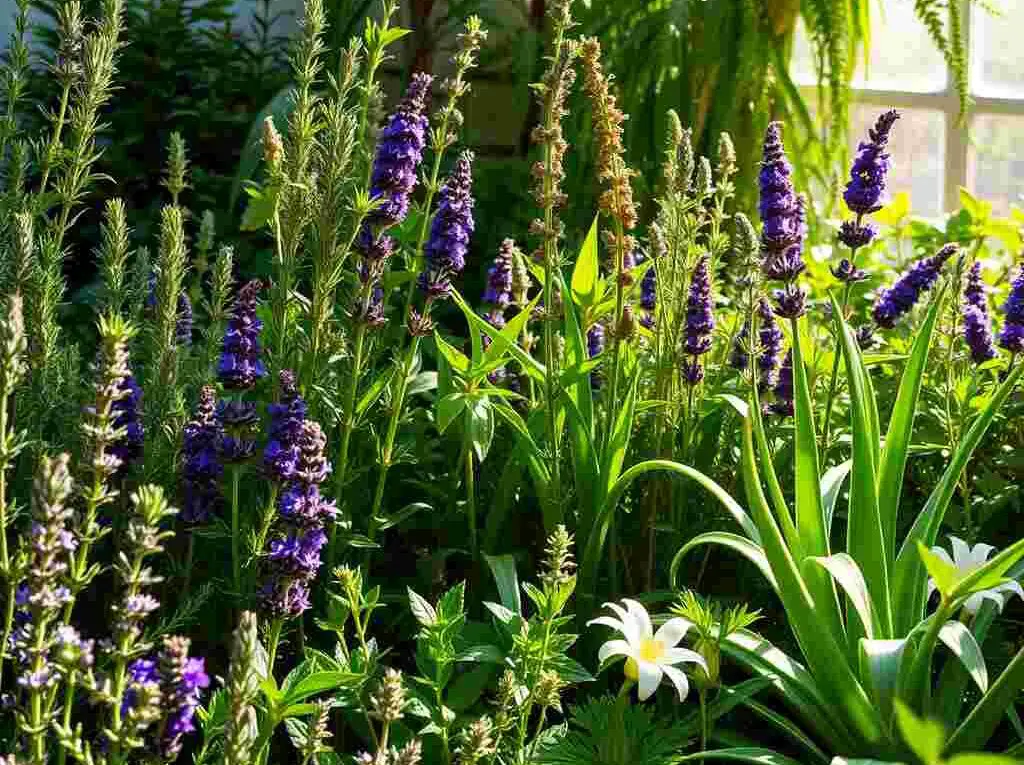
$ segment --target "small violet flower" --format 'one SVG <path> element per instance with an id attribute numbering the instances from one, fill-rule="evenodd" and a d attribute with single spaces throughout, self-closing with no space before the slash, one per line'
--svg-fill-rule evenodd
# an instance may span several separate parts
<path id="1" fill-rule="evenodd" d="M 989 316 L 985 286 L 981 276 L 981 263 L 975 260 L 968 272 L 963 295 L 962 312 L 964 324 L 964 338 L 969 348 L 972 360 L 976 364 L 981 364 L 996 357 L 991 321 Z"/>
<path id="2" fill-rule="evenodd" d="M 254 280 L 245 284 L 239 289 L 223 340 L 222 351 L 218 367 L 218 378 L 225 388 L 233 390 L 243 390 L 251 388 L 268 373 L 262 360 L 259 336 L 262 328 L 262 321 L 257 318 L 257 308 L 260 283 Z"/>
<path id="3" fill-rule="evenodd" d="M 999 345 L 1012 353 L 1024 352 L 1024 266 L 1021 266 L 1012 282 L 1009 296 L 1002 307 L 1005 315 L 1003 326 L 999 334 Z"/>
<path id="4" fill-rule="evenodd" d="M 877 299 L 872 310 L 873 319 L 878 326 L 890 329 L 894 327 L 898 319 L 911 310 L 920 298 L 922 293 L 932 287 L 938 280 L 943 266 L 950 257 L 959 252 L 958 246 L 954 244 L 946 244 L 934 255 L 920 260 L 904 273 L 890 288 L 883 290 Z"/>
<path id="5" fill-rule="evenodd" d="M 431 225 L 430 235 L 425 247 L 426 268 L 420 277 L 420 286 L 426 294 L 428 302 L 448 297 L 451 289 L 451 279 L 459 275 L 464 269 L 470 238 L 474 230 L 472 187 L 472 171 L 473 153 L 467 150 L 460 154 L 450 175 L 438 193 L 438 206 Z"/>

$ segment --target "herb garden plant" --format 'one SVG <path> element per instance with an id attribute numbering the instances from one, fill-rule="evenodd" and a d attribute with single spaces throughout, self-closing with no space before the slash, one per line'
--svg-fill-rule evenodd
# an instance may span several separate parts
<path id="1" fill-rule="evenodd" d="M 293 86 L 286 120 L 261 121 L 261 171 L 246 183 L 243 227 L 272 250 L 272 278 L 253 279 L 246 248 L 219 241 L 211 218 L 189 210 L 190 150 L 176 133 L 168 143 L 159 236 L 138 237 L 123 199 L 96 200 L 106 104 L 117 84 L 125 18 L 121 0 L 104 0 L 94 20 L 75 2 L 59 3 L 56 56 L 48 65 L 58 92 L 41 135 L 27 135 L 28 3 L 22 3 L 4 79 L 0 366 L 0 757 L 6 765 L 61 763 L 490 763 L 865 762 L 997 765 L 1020 760 L 1024 731 L 1016 706 L 1024 683 L 1024 651 L 1012 615 L 1021 607 L 1024 540 L 1002 537 L 998 550 L 983 538 L 1009 510 L 974 484 L 1013 485 L 1024 349 L 1024 269 L 1016 265 L 1020 219 L 1000 219 L 964 190 L 964 209 L 940 229 L 887 202 L 888 142 L 900 115 L 885 111 L 857 150 L 842 197 L 847 215 L 812 249 L 806 222 L 813 201 L 797 191 L 780 121 L 763 135 L 756 214 L 737 209 L 737 150 L 723 133 L 711 158 L 694 156 L 690 130 L 669 112 L 656 212 L 642 221 L 623 138 L 628 126 L 596 37 L 577 37 L 569 0 L 550 3 L 548 68 L 535 90 L 534 222 L 484 259 L 474 246 L 474 169 L 485 160 L 463 145 L 461 111 L 487 33 L 478 17 L 467 18 L 445 79 L 414 71 L 385 117 L 378 117 L 381 70 L 404 35 L 391 0 L 342 51 L 330 51 L 323 3 L 309 0 L 291 58 Z M 577 83 L 586 105 L 599 203 L 585 232 L 562 225 L 580 214 L 562 187 L 575 138 L 561 128 Z M 100 274 L 93 333 L 65 321 L 66 265 L 93 255 Z M 94 214 L 102 218 L 92 254 L 72 249 L 74 228 Z M 480 298 L 463 290 L 465 275 L 487 272 Z"/>

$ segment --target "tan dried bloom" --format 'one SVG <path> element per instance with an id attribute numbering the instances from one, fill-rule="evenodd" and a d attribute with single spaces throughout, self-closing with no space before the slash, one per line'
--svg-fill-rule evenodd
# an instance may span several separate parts
<path id="1" fill-rule="evenodd" d="M 402 711 L 405 705 L 405 692 L 401 672 L 393 669 L 387 669 L 384 674 L 377 692 L 370 697 L 371 716 L 386 723 L 391 723 L 403 717 Z"/>
<path id="2" fill-rule="evenodd" d="M 495 743 L 492 736 L 493 724 L 489 717 L 485 716 L 473 722 L 462 734 L 462 743 L 456 751 L 459 761 L 464 765 L 472 765 L 491 756 L 495 751 Z"/>
<path id="3" fill-rule="evenodd" d="M 285 156 L 283 140 L 275 125 L 273 117 L 269 115 L 263 121 L 262 142 L 264 159 L 271 174 L 277 174 L 282 168 Z"/>

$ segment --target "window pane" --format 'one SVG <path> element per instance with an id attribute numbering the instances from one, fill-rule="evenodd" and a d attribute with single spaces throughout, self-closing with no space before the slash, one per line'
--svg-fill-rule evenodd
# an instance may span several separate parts
<path id="1" fill-rule="evenodd" d="M 992 203 L 996 214 L 1007 214 L 1011 203 L 1021 205 L 1024 200 L 1024 116 L 980 115 L 974 119 L 972 126 L 972 145 L 968 159 L 968 186 L 974 194 Z"/>
<path id="2" fill-rule="evenodd" d="M 901 117 L 894 127 L 889 143 L 892 166 L 888 175 L 887 192 L 890 197 L 899 192 L 909 192 L 914 215 L 926 217 L 939 217 L 943 209 L 945 120 L 942 112 L 934 110 L 900 108 Z M 884 108 L 876 105 L 857 104 L 853 109 L 851 116 L 851 151 L 855 151 L 859 141 L 866 140 L 868 131 Z"/>
<path id="3" fill-rule="evenodd" d="M 1024 27 L 1024 3 L 1019 0 L 1004 0 L 996 4 L 1000 15 L 995 15 L 978 6 L 974 7 L 971 30 L 972 61 L 971 66 L 971 89 L 977 95 L 999 97 L 1024 97 L 1024 47 L 1021 43 L 1021 32 Z"/>
<path id="4" fill-rule="evenodd" d="M 946 83 L 945 62 L 914 13 L 912 0 L 891 0 L 885 3 L 871 3 L 871 48 L 869 65 L 865 71 L 863 51 L 859 52 L 853 85 L 857 87 L 886 90 L 903 90 L 915 92 L 934 92 L 944 90 Z M 798 84 L 815 84 L 813 57 L 805 25 L 801 19 L 796 28 L 791 67 L 792 75 Z"/>

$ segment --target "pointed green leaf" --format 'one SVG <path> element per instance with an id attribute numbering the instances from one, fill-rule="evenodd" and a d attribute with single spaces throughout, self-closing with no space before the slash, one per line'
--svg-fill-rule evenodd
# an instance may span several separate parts
<path id="1" fill-rule="evenodd" d="M 598 222 L 599 216 L 595 215 L 594 219 L 577 257 L 571 279 L 571 289 L 575 302 L 585 309 L 593 305 L 598 297 L 599 262 L 598 249 Z"/>
<path id="2" fill-rule="evenodd" d="M 669 575 L 669 580 L 674 588 L 678 587 L 677 580 L 678 569 L 687 553 L 696 547 L 711 544 L 715 544 L 729 548 L 741 554 L 757 567 L 771 586 L 777 590 L 778 586 L 770 565 L 761 548 L 749 539 L 738 535 L 724 532 L 708 532 L 699 535 L 688 541 L 674 556 L 670 566 Z"/>
<path id="3" fill-rule="evenodd" d="M 949 621 L 940 628 L 939 638 L 958 658 L 983 694 L 988 688 L 988 673 L 986 663 L 980 647 L 967 627 L 958 621 Z"/>
<path id="4" fill-rule="evenodd" d="M 847 553 L 838 553 L 831 556 L 823 557 L 815 557 L 808 559 L 826 570 L 841 587 L 849 599 L 861 621 L 865 633 L 869 639 L 873 639 L 877 617 L 867 586 L 862 573 L 856 562 Z"/>

